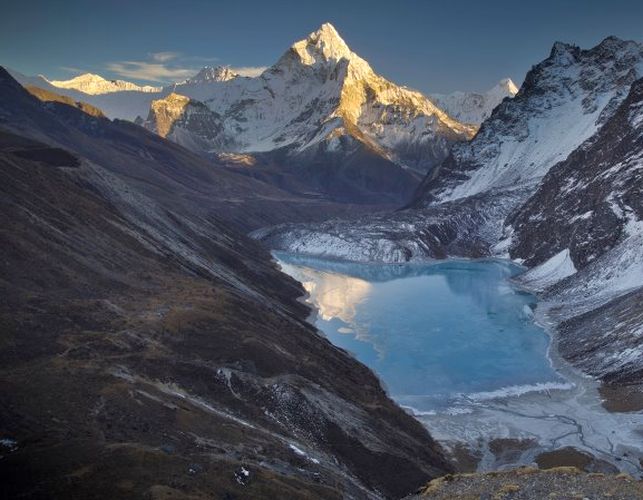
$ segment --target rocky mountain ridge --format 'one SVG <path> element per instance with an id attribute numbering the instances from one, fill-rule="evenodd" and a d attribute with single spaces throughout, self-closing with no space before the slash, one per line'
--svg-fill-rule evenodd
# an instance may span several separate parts
<path id="1" fill-rule="evenodd" d="M 643 74 L 643 45 L 632 41 L 625 41 L 609 37 L 592 49 L 582 50 L 575 46 L 558 42 L 554 44 L 549 57 L 530 70 L 519 92 L 512 100 L 501 103 L 484 123 L 473 141 L 455 146 L 447 159 L 426 178 L 414 202 L 414 206 L 427 206 L 433 203 L 463 198 L 494 189 L 535 188 L 549 169 L 556 163 L 563 160 L 578 146 L 598 131 L 627 95 L 633 82 Z"/>

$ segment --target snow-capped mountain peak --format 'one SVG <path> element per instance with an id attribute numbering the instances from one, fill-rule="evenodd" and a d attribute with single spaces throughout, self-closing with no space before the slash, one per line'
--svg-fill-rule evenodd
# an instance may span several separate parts
<path id="1" fill-rule="evenodd" d="M 512 78 L 505 78 L 501 80 L 489 91 L 486 93 L 488 94 L 496 92 L 501 92 L 507 95 L 513 96 L 517 93 L 519 89 L 511 79 Z"/>
<path id="2" fill-rule="evenodd" d="M 376 74 L 366 61 L 353 52 L 331 24 L 325 23 L 317 30 L 292 45 L 275 64 L 257 78 L 235 78 L 217 85 L 176 85 L 173 90 L 205 105 L 222 119 L 219 137 L 210 141 L 206 151 L 218 150 L 237 153 L 262 153 L 287 148 L 289 156 L 305 154 L 309 159 L 322 154 L 341 155 L 341 149 L 353 149 L 359 145 L 398 165 L 425 171 L 443 159 L 452 142 L 469 139 L 475 130 L 451 119 L 423 95 L 395 84 Z M 189 146 L 203 143 L 203 137 L 211 134 L 191 128 L 188 139 L 185 122 L 182 116 L 170 130 L 168 137 Z M 153 125 L 156 118 L 153 112 L 149 118 L 151 128 L 158 129 Z"/>
<path id="3" fill-rule="evenodd" d="M 462 122 L 480 125 L 484 120 L 490 116 L 494 108 L 507 97 L 514 97 L 518 92 L 518 88 L 510 78 L 504 78 L 497 83 L 494 87 L 483 93 L 457 91 L 450 94 L 432 94 L 431 98 L 452 117 Z"/>
<path id="4" fill-rule="evenodd" d="M 239 76 L 239 74 L 234 71 L 228 66 L 219 66 L 215 67 L 205 66 L 193 77 L 185 81 L 184 83 L 191 84 L 196 84 L 214 82 L 223 82 L 231 80 Z"/>
<path id="5" fill-rule="evenodd" d="M 643 44 L 610 37 L 591 49 L 583 50 L 576 46 L 560 42 L 554 43 L 549 57 L 530 70 L 519 92 L 514 99 L 501 103 L 483 125 L 473 141 L 456 145 L 438 173 L 425 183 L 422 203 L 427 204 L 464 198 L 493 190 L 514 190 L 520 187 L 531 192 L 552 166 L 561 161 L 588 138 L 595 134 L 622 102 L 634 81 L 643 75 Z"/>
<path id="6" fill-rule="evenodd" d="M 309 34 L 306 39 L 299 41 L 292 45 L 291 49 L 299 56 L 302 63 L 308 65 L 313 65 L 317 63 L 331 61 L 336 62 L 342 59 L 360 59 L 357 55 L 353 53 L 334 27 L 329 23 L 324 23 L 318 30 Z"/>
<path id="7" fill-rule="evenodd" d="M 149 93 L 150 92 L 159 92 L 162 88 L 150 86 L 142 86 L 129 82 L 121 80 L 108 80 L 96 74 L 89 73 L 85 73 L 68 80 L 54 80 L 48 82 L 53 86 L 64 89 L 73 89 L 87 94 L 94 95 L 125 91 L 133 91 Z"/>
<path id="8" fill-rule="evenodd" d="M 471 139 L 476 129 L 451 118 L 422 93 L 397 85 L 375 73 L 366 61 L 353 52 L 331 24 L 326 23 L 303 39 L 290 46 L 276 63 L 256 77 L 239 77 L 229 68 L 204 68 L 191 79 L 160 89 L 156 92 L 123 92 L 81 99 L 104 109 L 108 117 L 130 119 L 147 116 L 146 127 L 190 149 L 206 155 L 237 154 L 253 155 L 302 176 L 311 189 L 353 200 L 380 200 L 382 193 L 397 202 L 406 201 L 416 186 L 419 176 L 441 162 L 447 155 L 453 143 Z M 83 75 L 75 80 L 55 84 L 96 94 L 112 92 L 114 84 L 129 89 L 125 83 L 110 82 L 96 75 Z M 306 173 L 306 169 L 315 172 L 316 179 Z"/>

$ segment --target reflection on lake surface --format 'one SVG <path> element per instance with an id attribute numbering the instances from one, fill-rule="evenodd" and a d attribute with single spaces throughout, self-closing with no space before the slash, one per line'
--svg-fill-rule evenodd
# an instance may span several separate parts
<path id="1" fill-rule="evenodd" d="M 303 267 L 299 269 L 301 283 L 310 296 L 312 302 L 316 305 L 320 318 L 325 321 L 330 321 L 334 318 L 338 318 L 347 324 L 353 324 L 356 312 L 356 306 L 369 294 L 371 286 L 369 282 L 359 278 L 338 274 L 325 273 L 324 279 L 319 279 L 320 273 L 310 268 Z"/>
<path id="2" fill-rule="evenodd" d="M 513 264 L 494 261 L 476 262 L 452 261 L 435 264 L 382 265 L 345 263 L 281 253 L 275 253 L 283 270 L 302 283 L 309 294 L 309 300 L 319 311 L 314 323 L 335 344 L 349 351 L 378 374 L 392 397 L 402 404 L 423 411 L 441 410 L 457 400 L 504 388 L 560 381 L 547 359 L 548 335 L 533 322 L 531 311 L 536 302 L 533 296 L 510 287 L 507 279 L 518 270 Z"/>

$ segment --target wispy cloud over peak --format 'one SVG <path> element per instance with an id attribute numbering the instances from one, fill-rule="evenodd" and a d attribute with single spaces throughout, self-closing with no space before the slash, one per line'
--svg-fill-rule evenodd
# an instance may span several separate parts
<path id="1" fill-rule="evenodd" d="M 162 63 L 170 61 L 179 58 L 181 55 L 181 53 L 176 51 L 161 51 L 159 52 L 154 52 L 149 54 L 152 60 L 158 62 Z"/>
<path id="2" fill-rule="evenodd" d="M 111 71 L 124 78 L 144 80 L 154 82 L 170 82 L 187 78 L 193 75 L 195 71 L 194 68 L 176 67 L 169 67 L 163 63 L 139 61 L 122 61 L 107 64 L 106 68 Z"/>
<path id="3" fill-rule="evenodd" d="M 88 72 L 87 71 L 81 68 L 69 66 L 61 66 L 58 68 L 66 72 L 79 74 L 84 73 Z"/>
<path id="4" fill-rule="evenodd" d="M 207 57 L 186 55 L 179 51 L 159 51 L 148 53 L 146 60 L 126 60 L 110 62 L 103 67 L 121 78 L 159 83 L 172 83 L 190 78 L 196 74 L 205 65 L 213 65 L 220 60 L 216 57 Z M 265 70 L 265 66 L 243 66 L 230 68 L 241 76 L 257 76 Z"/>

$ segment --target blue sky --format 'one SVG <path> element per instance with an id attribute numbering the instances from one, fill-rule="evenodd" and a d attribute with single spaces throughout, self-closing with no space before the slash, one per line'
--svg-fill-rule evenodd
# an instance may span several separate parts
<path id="1" fill-rule="evenodd" d="M 533 1 L 404 0 L 378 1 L 347 0 L 307 1 L 171 1 L 159 0 L 55 1 L 8 0 L 0 9 L 0 64 L 27 74 L 43 74 L 52 79 L 65 79 L 85 71 L 143 83 L 166 82 L 183 79 L 204 65 L 226 64 L 249 73 L 273 63 L 295 41 L 301 39 L 327 21 L 334 25 L 353 50 L 369 61 L 376 71 L 396 82 L 427 92 L 449 92 L 455 90 L 485 90 L 507 75 L 520 84 L 529 68 L 547 56 L 554 40 L 567 41 L 588 49 L 610 34 L 643 42 L 643 1 L 619 0 Z"/>

